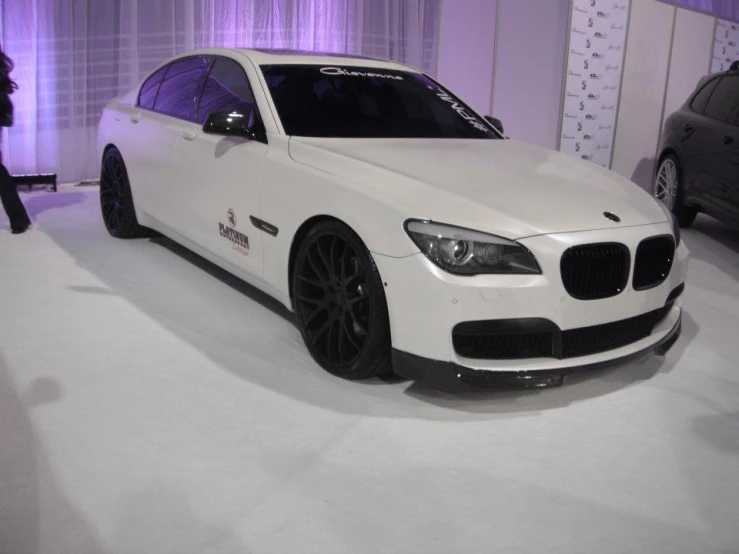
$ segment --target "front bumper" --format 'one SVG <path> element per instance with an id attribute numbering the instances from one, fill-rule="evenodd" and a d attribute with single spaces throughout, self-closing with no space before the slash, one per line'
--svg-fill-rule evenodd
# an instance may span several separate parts
<path id="1" fill-rule="evenodd" d="M 618 241 L 628 246 L 632 258 L 643 238 L 672 233 L 671 224 L 663 224 L 532 237 L 521 241 L 536 257 L 542 269 L 542 275 L 489 275 L 469 277 L 452 275 L 439 269 L 421 253 L 400 259 L 373 254 L 386 288 L 394 357 L 394 369 L 399 375 L 445 386 L 460 381 L 482 384 L 493 381 L 522 384 L 540 382 L 537 386 L 561 384 L 564 376 L 573 372 L 619 362 L 670 346 L 680 334 L 681 302 L 669 296 L 685 281 L 689 253 L 683 242 L 677 249 L 671 272 L 666 281 L 654 288 L 643 291 L 634 290 L 630 285 L 618 296 L 601 300 L 585 301 L 572 298 L 562 284 L 559 265 L 562 253 L 573 245 Z M 666 309 L 666 314 L 647 337 L 613 349 L 583 356 L 565 358 L 545 357 L 500 360 L 464 358 L 455 351 L 451 332 L 459 323 L 534 319 L 545 320 L 562 332 L 627 320 L 659 309 Z M 453 375 L 451 381 L 441 375 Z"/>
<path id="2" fill-rule="evenodd" d="M 525 389 L 554 387 L 561 386 L 569 375 L 606 368 L 632 361 L 653 353 L 664 356 L 675 343 L 681 334 L 681 315 L 678 311 L 678 320 L 672 329 L 658 341 L 632 353 L 604 361 L 571 367 L 554 369 L 512 371 L 498 371 L 478 370 L 462 366 L 452 362 L 445 362 L 419 357 L 393 348 L 392 357 L 393 368 L 399 376 L 424 383 L 441 390 L 455 391 L 468 387 L 493 388 L 500 389 L 521 388 Z"/>

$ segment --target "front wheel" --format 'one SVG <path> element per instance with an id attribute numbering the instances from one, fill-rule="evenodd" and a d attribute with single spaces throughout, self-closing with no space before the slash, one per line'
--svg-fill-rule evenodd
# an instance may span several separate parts
<path id="1" fill-rule="evenodd" d="M 351 380 L 365 379 L 386 373 L 390 368 L 390 332 L 387 306 L 382 281 L 371 255 L 357 235 L 346 226 L 336 221 L 322 223 L 311 229 L 301 244 L 294 266 L 293 283 L 293 299 L 301 334 L 312 356 L 320 366 L 332 374 Z"/>
<path id="2" fill-rule="evenodd" d="M 697 208 L 684 205 L 684 198 L 683 177 L 677 157 L 672 154 L 668 154 L 662 161 L 657 172 L 654 188 L 654 196 L 668 208 L 676 217 L 681 227 L 689 227 L 694 221 L 697 215 Z"/>

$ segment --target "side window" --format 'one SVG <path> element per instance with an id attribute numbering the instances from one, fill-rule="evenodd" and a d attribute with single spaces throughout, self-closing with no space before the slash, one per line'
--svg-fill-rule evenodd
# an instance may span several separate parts
<path id="1" fill-rule="evenodd" d="M 203 124 L 209 115 L 214 112 L 224 110 L 237 110 L 246 111 L 254 106 L 254 97 L 246 73 L 240 64 L 229 58 L 217 58 L 207 78 L 198 107 L 196 118 L 197 123 Z"/>
<path id="2" fill-rule="evenodd" d="M 705 115 L 717 120 L 727 122 L 735 107 L 739 98 L 739 76 L 725 76 L 716 87 L 710 98 L 705 111 Z"/>
<path id="3" fill-rule="evenodd" d="M 202 56 L 193 56 L 171 62 L 157 94 L 154 110 L 160 113 L 183 119 L 190 119 L 202 80 L 207 70 L 210 59 Z"/>
<path id="4" fill-rule="evenodd" d="M 163 78 L 167 70 L 167 66 L 164 66 L 149 77 L 142 86 L 139 94 L 138 105 L 143 108 L 151 110 L 154 106 L 156 96 Z"/>
<path id="5" fill-rule="evenodd" d="M 696 95 L 691 105 L 692 110 L 700 114 L 704 113 L 706 106 L 711 95 L 720 80 L 718 78 L 712 80 L 702 88 L 700 92 Z"/>

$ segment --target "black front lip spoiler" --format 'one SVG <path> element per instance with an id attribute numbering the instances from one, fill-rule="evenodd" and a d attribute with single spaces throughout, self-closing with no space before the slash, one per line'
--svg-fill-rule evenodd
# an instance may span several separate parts
<path id="1" fill-rule="evenodd" d="M 391 352 L 394 372 L 401 377 L 421 382 L 438 389 L 448 391 L 456 391 L 467 388 L 524 389 L 557 387 L 563 386 L 566 376 L 622 364 L 654 353 L 663 357 L 677 341 L 682 331 L 682 312 L 677 322 L 670 332 L 662 339 L 649 347 L 622 357 L 593 364 L 553 370 L 499 371 L 476 370 L 450 362 L 439 361 L 421 357 L 395 349 Z"/>

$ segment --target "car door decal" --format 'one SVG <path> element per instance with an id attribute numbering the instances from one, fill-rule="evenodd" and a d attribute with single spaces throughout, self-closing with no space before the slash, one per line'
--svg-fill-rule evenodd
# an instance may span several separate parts
<path id="1" fill-rule="evenodd" d="M 244 256 L 249 256 L 249 240 L 248 236 L 236 230 L 237 221 L 235 212 L 231 208 L 227 212 L 227 218 L 228 224 L 219 222 L 219 235 L 232 243 L 232 248 Z"/>

